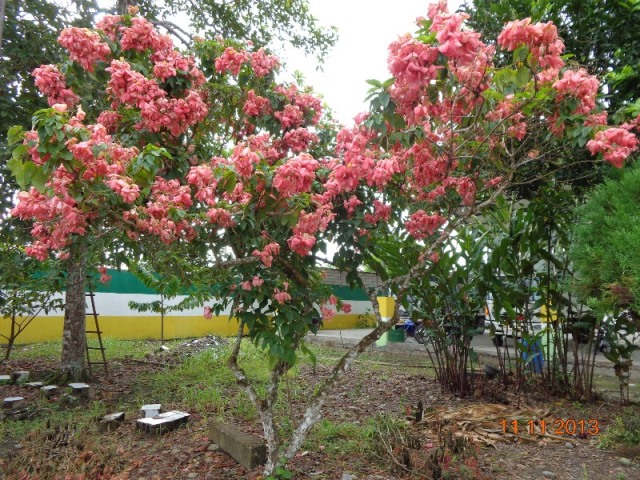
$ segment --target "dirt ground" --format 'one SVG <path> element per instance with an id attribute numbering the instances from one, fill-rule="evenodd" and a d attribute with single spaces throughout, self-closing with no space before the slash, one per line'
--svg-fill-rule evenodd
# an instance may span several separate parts
<path id="1" fill-rule="evenodd" d="M 135 419 L 127 418 L 125 425 L 114 431 L 90 435 L 77 430 L 71 422 L 63 428 L 39 428 L 38 433 L 26 432 L 19 438 L 0 438 L 0 478 L 25 480 L 56 479 L 66 480 L 105 479 L 163 480 L 172 479 L 258 479 L 261 470 L 247 471 L 224 452 L 214 449 L 206 434 L 210 419 L 193 413 L 188 424 L 161 436 L 149 436 L 135 430 Z M 420 465 L 441 440 L 436 431 L 446 423 L 432 421 L 441 413 L 462 410 L 482 413 L 488 404 L 480 398 L 460 399 L 441 391 L 438 385 L 417 368 L 392 366 L 393 359 L 368 359 L 358 363 L 346 376 L 324 409 L 324 417 L 336 423 L 370 424 L 379 412 L 412 418 L 421 401 L 425 414 L 419 423 L 406 422 L 411 441 L 388 446 L 394 457 L 386 456 L 382 450 L 343 453 L 323 444 L 314 446 L 313 450 L 302 450 L 289 466 L 298 479 L 386 479 L 431 478 L 420 471 Z M 640 448 L 612 451 L 597 449 L 598 435 L 560 432 L 551 439 L 512 435 L 510 422 L 500 426 L 499 412 L 520 409 L 524 412 L 549 412 L 550 418 L 579 421 L 596 421 L 600 432 L 605 431 L 620 408 L 612 399 L 582 406 L 565 400 L 550 401 L 543 398 L 528 401 L 498 394 L 490 405 L 499 415 L 491 420 L 484 419 L 486 441 L 471 445 L 476 456 L 463 461 L 454 457 L 446 460 L 460 465 L 441 474 L 441 478 L 459 479 L 532 480 L 547 478 L 574 480 L 640 479 Z M 93 398 L 111 406 L 131 394 L 142 373 L 161 371 L 179 362 L 181 357 L 174 352 L 169 356 L 160 354 L 145 361 L 110 362 L 111 375 L 98 374 L 93 386 Z M 3 365 L 2 370 L 15 371 L 47 372 L 55 367 L 51 362 L 22 360 Z M 39 394 L 37 390 L 15 385 L 0 386 L 0 398 L 23 396 L 29 401 Z M 244 423 L 242 429 L 260 435 L 260 425 Z M 470 429 L 469 422 L 460 422 L 456 428 L 454 419 L 448 426 L 454 430 Z M 405 464 L 408 458 L 414 472 L 408 473 L 393 463 Z M 328 372 L 328 368 L 319 366 L 314 377 L 319 379 Z M 313 377 L 310 367 L 304 366 L 301 374 Z M 371 375 L 372 364 L 381 371 L 379 375 Z M 291 412 L 299 412 L 300 406 L 293 403 Z M 170 408 L 180 409 L 180 398 Z M 43 423 L 47 413 L 40 411 Z"/>

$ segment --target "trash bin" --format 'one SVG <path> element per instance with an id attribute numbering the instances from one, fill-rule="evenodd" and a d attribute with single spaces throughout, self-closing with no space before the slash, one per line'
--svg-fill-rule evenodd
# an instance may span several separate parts
<path id="1" fill-rule="evenodd" d="M 398 330 L 392 330 L 388 331 L 388 336 L 387 338 L 389 342 L 405 342 L 405 331 L 401 329 L 396 329 Z"/>
<path id="2" fill-rule="evenodd" d="M 544 362 L 544 358 L 540 341 L 536 340 L 530 347 L 526 340 L 520 341 L 521 355 L 522 359 L 533 372 L 539 374 L 543 372 Z"/>

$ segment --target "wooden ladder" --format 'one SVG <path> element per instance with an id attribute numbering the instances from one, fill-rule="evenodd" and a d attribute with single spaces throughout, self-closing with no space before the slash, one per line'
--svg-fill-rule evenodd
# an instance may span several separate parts
<path id="1" fill-rule="evenodd" d="M 96 310 L 95 299 L 95 295 L 92 289 L 89 287 L 89 292 L 85 295 L 90 298 L 90 310 L 86 317 L 92 316 L 94 320 L 95 330 L 86 330 L 86 347 L 87 361 L 90 375 L 93 375 L 92 368 L 93 365 L 102 365 L 106 374 L 109 375 L 105 352 L 105 348 L 103 344 L 101 335 L 102 333 L 99 326 L 99 315 Z M 100 350 L 102 361 L 92 361 L 91 354 L 90 355 L 91 350 Z M 89 339 L 88 335 L 92 334 L 95 335 L 98 341 L 98 346 L 91 346 L 89 343 Z"/>

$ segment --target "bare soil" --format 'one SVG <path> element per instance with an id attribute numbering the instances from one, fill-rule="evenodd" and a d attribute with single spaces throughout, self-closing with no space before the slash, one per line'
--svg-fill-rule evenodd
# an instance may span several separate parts
<path id="1" fill-rule="evenodd" d="M 370 358 L 360 361 L 344 378 L 324 409 L 324 417 L 335 423 L 348 422 L 358 425 L 369 425 L 381 413 L 412 420 L 420 401 L 425 411 L 425 421 L 404 423 L 406 439 L 388 438 L 392 456 L 385 455 L 384 448 L 344 452 L 336 451 L 331 444 L 315 444 L 302 452 L 288 465 L 296 479 L 335 479 L 350 478 L 378 480 L 388 479 L 435 478 L 423 466 L 429 463 L 430 454 L 442 443 L 443 428 L 456 431 L 467 427 L 427 420 L 440 412 L 495 403 L 515 409 L 550 410 L 553 418 L 580 420 L 597 420 L 600 432 L 605 431 L 622 407 L 609 400 L 580 405 L 563 399 L 551 400 L 543 398 L 525 400 L 488 387 L 483 390 L 483 398 L 461 399 L 446 393 L 419 368 L 407 365 L 418 361 L 414 358 L 408 359 Z M 62 480 L 107 479 L 163 480 L 174 479 L 260 479 L 260 469 L 248 472 L 223 451 L 213 449 L 207 435 L 209 418 L 192 413 L 189 424 L 160 436 L 149 436 L 135 430 L 135 418 L 130 418 L 117 430 L 98 434 L 79 431 L 71 419 L 64 427 L 46 425 L 46 405 L 35 414 L 44 421 L 41 427 L 18 438 L 0 438 L 0 478 L 25 480 L 58 479 Z M 439 478 L 461 479 L 528 480 L 550 478 L 565 480 L 640 479 L 640 447 L 615 451 L 597 449 L 598 435 L 562 434 L 555 441 L 502 434 L 503 427 L 496 422 L 492 447 L 481 443 L 467 445 L 466 455 L 447 455 Z M 141 361 L 124 360 L 110 363 L 110 377 L 99 372 L 94 382 L 92 398 L 113 406 L 133 393 L 143 373 L 159 372 L 180 362 L 182 357 L 174 351 Z M 2 371 L 28 370 L 32 372 L 49 372 L 56 366 L 52 362 L 20 360 L 3 365 Z M 39 391 L 22 386 L 0 385 L 0 397 L 21 396 L 34 403 Z M 328 373 L 328 367 L 318 366 L 315 372 L 305 365 L 300 372 L 314 383 Z M 241 428 L 257 435 L 262 431 L 260 425 L 239 421 Z M 299 416 L 302 406 L 292 399 L 291 411 L 293 416 Z M 180 398 L 170 408 L 181 409 Z M 51 398 L 50 403 L 58 402 L 60 398 Z M 411 471 L 401 468 L 410 464 Z"/>

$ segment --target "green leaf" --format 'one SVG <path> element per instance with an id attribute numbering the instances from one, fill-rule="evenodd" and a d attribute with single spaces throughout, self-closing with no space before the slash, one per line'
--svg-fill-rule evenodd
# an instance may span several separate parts
<path id="1" fill-rule="evenodd" d="M 25 177 L 25 172 L 24 165 L 21 159 L 15 155 L 6 163 L 16 181 L 22 190 L 26 190 L 28 185 L 27 180 Z"/>
<path id="2" fill-rule="evenodd" d="M 12 127 L 8 130 L 7 137 L 7 144 L 10 146 L 14 145 L 23 141 L 24 137 L 24 132 L 22 126 L 17 125 Z"/>
<path id="3" fill-rule="evenodd" d="M 516 81 L 517 85 L 522 86 L 524 86 L 530 81 L 531 77 L 531 73 L 529 69 L 529 68 L 523 66 L 518 68 L 516 74 Z"/>
<path id="4" fill-rule="evenodd" d="M 529 53 L 529 49 L 526 45 L 522 45 L 516 49 L 513 53 L 513 59 L 515 63 L 521 62 L 525 62 L 527 58 Z"/>

